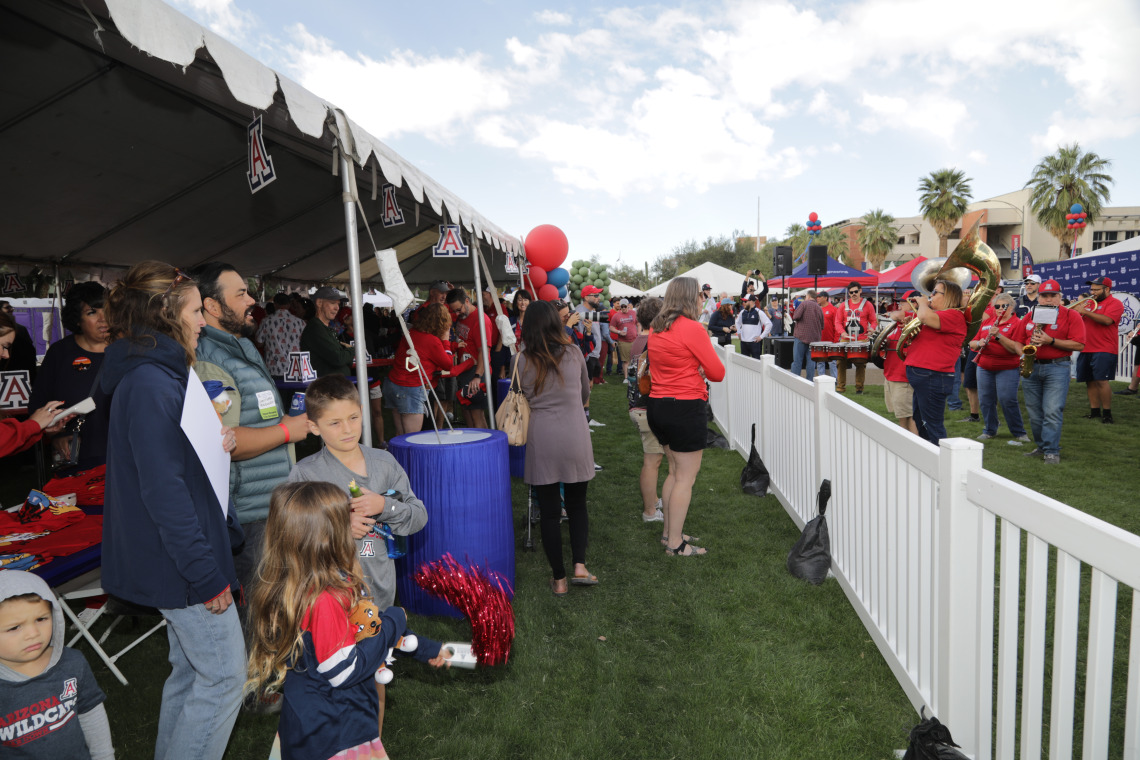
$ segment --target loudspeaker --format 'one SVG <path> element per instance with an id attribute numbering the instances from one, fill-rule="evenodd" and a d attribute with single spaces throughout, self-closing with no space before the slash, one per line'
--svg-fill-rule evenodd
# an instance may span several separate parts
<path id="1" fill-rule="evenodd" d="M 776 364 L 781 368 L 787 370 L 791 369 L 794 359 L 794 350 L 795 338 L 774 338 L 772 341 L 772 351 L 776 358 Z"/>
<path id="2" fill-rule="evenodd" d="M 808 269 L 807 274 L 810 276 L 822 276 L 827 274 L 828 262 L 827 245 L 811 245 L 808 249 Z"/>
<path id="3" fill-rule="evenodd" d="M 786 276 L 791 276 L 793 268 L 793 250 L 791 246 L 776 246 L 773 261 L 773 277 Z"/>

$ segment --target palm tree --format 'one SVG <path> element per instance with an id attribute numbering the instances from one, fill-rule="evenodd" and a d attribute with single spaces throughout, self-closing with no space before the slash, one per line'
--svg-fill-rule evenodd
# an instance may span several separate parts
<path id="1" fill-rule="evenodd" d="M 918 189 L 920 193 L 920 206 L 924 219 L 929 222 L 939 236 L 939 258 L 947 257 L 947 239 L 965 213 L 972 194 L 969 184 L 972 180 L 961 171 L 947 168 L 932 172 L 928 177 L 920 178 Z"/>
<path id="2" fill-rule="evenodd" d="M 1065 217 L 1074 203 L 1080 203 L 1087 215 L 1086 223 L 1091 224 L 1099 217 L 1104 203 L 1111 199 L 1108 185 L 1114 183 L 1113 178 L 1104 172 L 1111 167 L 1111 160 L 1101 158 L 1095 153 L 1081 151 L 1079 144 L 1059 147 L 1055 154 L 1042 158 L 1025 187 L 1031 187 L 1030 205 L 1038 220 L 1060 243 L 1059 259 L 1067 259 L 1076 236 L 1075 231 L 1068 229 Z"/>
<path id="3" fill-rule="evenodd" d="M 880 270 L 887 256 L 896 244 L 898 237 L 898 231 L 894 226 L 896 218 L 880 209 L 874 209 L 863 216 L 861 220 L 862 226 L 857 234 L 857 242 L 865 257 L 873 269 Z"/>
<path id="4" fill-rule="evenodd" d="M 849 258 L 850 252 L 849 240 L 845 231 L 838 226 L 825 228 L 818 237 L 817 243 L 827 246 L 828 255 L 845 264 L 852 265 Z"/>

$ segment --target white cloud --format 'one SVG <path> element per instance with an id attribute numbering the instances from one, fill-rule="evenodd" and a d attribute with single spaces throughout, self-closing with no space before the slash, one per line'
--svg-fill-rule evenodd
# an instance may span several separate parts
<path id="1" fill-rule="evenodd" d="M 900 129 L 930 136 L 950 144 L 954 142 L 958 128 L 969 122 L 969 113 L 965 103 L 955 99 L 936 95 L 925 94 L 907 97 L 875 94 L 864 92 L 859 103 L 869 111 L 859 124 L 859 128 L 866 132 L 873 133 L 886 129 Z"/>
<path id="2" fill-rule="evenodd" d="M 302 24 L 291 29 L 294 40 L 290 50 L 293 71 L 300 84 L 343 108 L 372 134 L 382 139 L 413 132 L 436 140 L 451 140 L 463 125 L 474 121 L 483 113 L 505 110 L 511 103 L 510 89 L 504 76 L 488 67 L 480 53 L 451 58 L 421 56 L 405 51 L 396 51 L 380 62 L 363 55 L 352 57 L 337 49 L 327 40 L 310 34 Z"/>
<path id="3" fill-rule="evenodd" d="M 663 205 L 670 209 L 674 209 L 679 207 L 680 201 L 674 197 L 668 196 L 663 199 Z"/>
<path id="4" fill-rule="evenodd" d="M 977 150 L 973 150 L 968 153 L 970 160 L 978 164 L 983 165 L 988 164 L 988 157 L 983 151 Z"/>
<path id="5" fill-rule="evenodd" d="M 567 14 L 551 10 L 545 10 L 534 13 L 534 17 L 537 22 L 541 24 L 559 26 L 566 26 L 572 24 L 572 18 Z"/>
<path id="6" fill-rule="evenodd" d="M 245 39 L 247 31 L 257 23 L 255 15 L 249 12 L 241 10 L 235 6 L 233 0 L 172 0 L 172 4 L 195 18 L 221 36 L 236 43 Z"/>

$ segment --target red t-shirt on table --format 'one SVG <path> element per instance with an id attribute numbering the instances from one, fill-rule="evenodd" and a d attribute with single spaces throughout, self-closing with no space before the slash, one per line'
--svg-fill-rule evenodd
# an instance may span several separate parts
<path id="1" fill-rule="evenodd" d="M 1114 322 L 1109 325 L 1101 325 L 1090 319 L 1082 318 L 1085 330 L 1085 346 L 1082 353 L 1110 353 L 1115 354 L 1119 351 L 1118 338 L 1119 325 L 1124 311 L 1123 303 L 1118 299 L 1110 295 L 1101 302 L 1090 301 L 1085 304 L 1094 308 L 1075 311 L 1078 316 L 1084 311 L 1110 317 Z"/>
<path id="2" fill-rule="evenodd" d="M 1015 369 L 1019 367 L 1020 358 L 1018 354 L 1012 353 L 1002 345 L 998 338 L 994 337 L 990 339 L 979 355 L 977 361 L 979 368 L 994 372 L 1011 369 Z M 1000 333 L 1011 340 L 1020 342 L 1020 320 L 1014 317 L 999 325 Z M 995 319 L 990 318 L 983 321 L 975 340 L 983 340 L 989 333 L 989 328 L 995 324 Z"/>
<path id="3" fill-rule="evenodd" d="M 1084 318 L 1080 317 L 1074 310 L 1061 307 L 1058 311 L 1058 317 L 1056 325 L 1042 325 L 1045 334 L 1056 340 L 1070 340 L 1085 344 L 1086 336 Z M 1039 307 L 1034 306 L 1026 316 L 1022 318 L 1018 332 L 1017 342 L 1028 345 L 1031 340 L 1036 326 L 1033 321 L 1034 310 Z M 1050 360 L 1070 357 L 1071 351 L 1061 349 L 1049 344 L 1038 346 L 1036 360 Z"/>
<path id="4" fill-rule="evenodd" d="M 939 372 L 952 372 L 959 357 L 967 330 L 967 322 L 965 314 L 960 309 L 947 309 L 937 312 L 940 322 L 940 328 L 936 330 L 928 326 L 923 326 L 909 346 L 907 355 L 906 366 L 926 369 Z"/>
<path id="5" fill-rule="evenodd" d="M 647 348 L 652 379 L 651 398 L 670 398 L 690 400 L 707 400 L 708 394 L 704 381 L 697 372 L 699 366 L 703 368 L 707 379 L 712 382 L 718 382 L 724 379 L 725 369 L 710 340 L 707 330 L 703 324 L 679 315 L 667 332 L 650 334 Z"/>

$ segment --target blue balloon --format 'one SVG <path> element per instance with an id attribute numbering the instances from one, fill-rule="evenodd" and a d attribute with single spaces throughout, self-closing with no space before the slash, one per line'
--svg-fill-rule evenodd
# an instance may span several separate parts
<path id="1" fill-rule="evenodd" d="M 1075 203 L 1071 206 L 1070 211 L 1071 213 L 1078 214 L 1083 211 L 1083 206 L 1079 203 Z"/>
<path id="2" fill-rule="evenodd" d="M 568 284 L 570 277 L 569 272 L 563 268 L 555 268 L 548 272 L 547 282 L 559 288 L 563 288 Z"/>
<path id="3" fill-rule="evenodd" d="M 558 287 L 558 292 L 559 298 L 563 299 L 567 297 L 568 291 L 566 284 Z"/>

